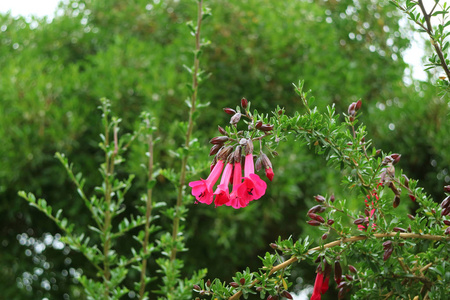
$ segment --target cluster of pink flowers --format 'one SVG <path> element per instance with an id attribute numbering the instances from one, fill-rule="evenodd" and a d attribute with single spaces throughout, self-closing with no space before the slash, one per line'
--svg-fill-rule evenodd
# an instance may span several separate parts
<path id="1" fill-rule="evenodd" d="M 214 200 L 215 207 L 225 205 L 237 209 L 248 206 L 249 202 L 261 198 L 265 193 L 267 185 L 255 172 L 253 153 L 252 154 L 253 147 L 249 145 L 253 142 L 247 141 L 246 152 L 244 166 L 244 177 L 242 177 L 241 150 L 239 145 L 232 154 L 232 147 L 225 147 L 220 150 L 217 156 L 217 161 L 213 167 L 211 172 L 206 180 L 202 179 L 188 183 L 192 190 L 192 194 L 199 203 L 211 204 Z M 271 181 L 273 177 L 273 171 L 270 162 L 264 164 L 267 176 Z M 214 187 L 219 178 L 220 174 L 222 174 L 221 179 L 214 192 Z M 231 194 L 229 187 L 232 182 L 232 187 Z"/>

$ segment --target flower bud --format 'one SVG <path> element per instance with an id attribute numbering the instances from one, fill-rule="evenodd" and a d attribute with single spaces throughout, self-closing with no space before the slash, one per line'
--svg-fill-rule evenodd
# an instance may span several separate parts
<path id="1" fill-rule="evenodd" d="M 236 111 L 234 109 L 230 108 L 223 108 L 224 112 L 230 115 L 235 115 L 236 113 Z"/>
<path id="2" fill-rule="evenodd" d="M 348 265 L 349 271 L 355 274 L 357 273 L 357 272 L 356 268 L 352 265 Z"/>
<path id="3" fill-rule="evenodd" d="M 265 171 L 266 177 L 271 181 L 273 180 L 274 174 L 273 169 L 271 168 L 267 168 Z"/>
<path id="4" fill-rule="evenodd" d="M 446 207 L 448 208 L 443 209 L 441 213 L 441 216 L 445 216 L 450 214 L 450 207 Z"/>
<path id="5" fill-rule="evenodd" d="M 444 224 L 448 226 L 450 226 L 450 220 L 443 220 Z"/>
<path id="6" fill-rule="evenodd" d="M 308 214 L 311 213 L 319 213 L 323 207 L 320 205 L 315 205 L 317 206 L 313 206 L 308 212 Z"/>
<path id="7" fill-rule="evenodd" d="M 231 125 L 235 125 L 239 122 L 241 117 L 241 113 L 237 112 L 239 113 L 236 113 L 231 117 L 230 122 Z"/>
<path id="8" fill-rule="evenodd" d="M 225 130 L 225 129 L 220 126 L 218 126 L 218 131 L 223 135 L 228 135 L 228 134 Z"/>
<path id="9" fill-rule="evenodd" d="M 364 223 L 364 218 L 359 218 L 355 220 L 354 221 L 353 223 L 356 225 L 359 225 Z"/>
<path id="10" fill-rule="evenodd" d="M 415 202 L 416 201 L 416 197 L 413 195 L 410 194 L 408 195 L 411 200 Z"/>
<path id="11" fill-rule="evenodd" d="M 334 224 L 334 220 L 332 219 L 328 219 L 327 222 L 328 225 L 330 226 Z"/>
<path id="12" fill-rule="evenodd" d="M 338 289 L 341 289 L 347 286 L 348 284 L 348 283 L 344 281 L 340 281 L 340 282 L 337 286 Z"/>
<path id="13" fill-rule="evenodd" d="M 324 223 L 325 221 L 323 217 L 318 215 L 314 213 L 309 213 L 308 215 L 311 219 L 321 222 L 319 223 Z"/>
<path id="14" fill-rule="evenodd" d="M 356 112 L 357 111 L 361 108 L 362 104 L 362 102 L 360 98 L 356 103 L 355 108 Z"/>
<path id="15" fill-rule="evenodd" d="M 278 245 L 276 243 L 272 243 L 271 242 L 270 247 L 274 249 L 278 249 Z"/>
<path id="16" fill-rule="evenodd" d="M 293 299 L 292 295 L 288 292 L 286 290 L 282 292 L 281 295 L 286 298 L 289 299 Z"/>
<path id="17" fill-rule="evenodd" d="M 245 154 L 247 155 L 251 153 L 253 153 L 253 149 L 254 149 L 252 140 L 251 139 L 247 139 L 245 143 Z"/>
<path id="18" fill-rule="evenodd" d="M 335 201 L 335 197 L 333 193 L 330 197 L 330 201 L 333 203 Z"/>
<path id="19" fill-rule="evenodd" d="M 242 146 L 238 145 L 233 153 L 234 157 L 234 162 L 236 162 L 236 163 L 241 161 L 241 147 Z"/>
<path id="20" fill-rule="evenodd" d="M 262 160 L 261 156 L 258 156 L 258 157 L 255 163 L 255 169 L 256 171 L 260 171 L 262 168 Z"/>
<path id="21" fill-rule="evenodd" d="M 223 160 L 224 161 L 228 158 L 229 154 L 233 151 L 233 147 L 231 146 L 225 146 L 227 147 L 222 147 L 218 152 L 217 156 L 216 156 L 219 160 Z"/>
<path id="22" fill-rule="evenodd" d="M 444 186 L 444 192 L 449 193 L 450 193 L 450 185 L 446 185 L 448 186 Z"/>
<path id="23" fill-rule="evenodd" d="M 342 273 L 342 269 L 339 260 L 336 260 L 334 264 L 334 278 L 337 284 L 339 285 L 341 281 Z"/>
<path id="24" fill-rule="evenodd" d="M 390 240 L 388 240 L 384 242 L 383 243 L 382 245 L 384 250 L 385 250 L 392 247 L 392 241 Z"/>
<path id="25" fill-rule="evenodd" d="M 259 127 L 261 128 L 258 128 L 259 130 L 264 131 L 266 132 L 271 131 L 274 129 L 274 125 L 266 124 L 264 124 Z"/>
<path id="26" fill-rule="evenodd" d="M 314 196 L 314 197 L 316 201 L 321 203 L 325 202 L 326 198 L 321 195 L 318 195 Z"/>
<path id="27" fill-rule="evenodd" d="M 350 116 L 354 116 L 356 112 L 356 104 L 357 103 L 353 102 L 349 105 L 348 110 L 348 115 Z"/>
<path id="28" fill-rule="evenodd" d="M 450 235 L 450 227 L 447 227 L 445 231 L 444 230 L 444 234 L 449 235 Z"/>
<path id="29" fill-rule="evenodd" d="M 199 291 L 201 290 L 200 286 L 195 284 L 194 283 L 193 288 L 194 290 Z"/>
<path id="30" fill-rule="evenodd" d="M 240 280 L 240 284 L 243 285 L 244 285 L 246 281 L 245 278 L 241 278 Z"/>
<path id="31" fill-rule="evenodd" d="M 353 276 L 352 276 L 348 274 L 345 275 L 345 276 L 348 281 L 353 281 Z"/>
<path id="32" fill-rule="evenodd" d="M 407 231 L 403 228 L 399 227 L 394 227 L 393 230 L 395 232 L 403 232 L 403 233 Z"/>
<path id="33" fill-rule="evenodd" d="M 258 121 L 255 125 L 256 130 L 257 129 L 260 129 L 263 124 L 263 122 L 262 121 Z"/>
<path id="34" fill-rule="evenodd" d="M 244 110 L 245 109 L 248 107 L 248 100 L 246 98 L 242 98 L 241 101 L 241 106 Z"/>
<path id="35" fill-rule="evenodd" d="M 209 278 L 206 283 L 206 286 L 209 287 L 211 286 L 211 281 Z"/>
<path id="36" fill-rule="evenodd" d="M 284 109 L 279 109 L 277 113 L 278 113 L 279 117 L 280 116 L 284 113 Z"/>
<path id="37" fill-rule="evenodd" d="M 322 240 L 326 240 L 328 238 L 328 234 L 326 233 L 324 233 L 321 238 Z"/>
<path id="38" fill-rule="evenodd" d="M 386 261 L 391 255 L 394 249 L 395 248 L 389 248 L 386 250 L 385 251 L 383 255 L 383 260 Z"/>
<path id="39" fill-rule="evenodd" d="M 229 138 L 226 136 L 217 136 L 219 137 L 215 137 L 210 140 L 210 143 L 213 144 L 222 144 L 227 141 L 228 141 Z"/>
<path id="40" fill-rule="evenodd" d="M 390 155 L 393 160 L 393 164 L 395 165 L 396 164 L 400 161 L 401 155 L 399 154 L 395 153 Z"/>
<path id="41" fill-rule="evenodd" d="M 222 144 L 217 144 L 213 145 L 213 146 L 210 151 L 209 156 L 215 155 L 220 149 L 222 146 Z"/>
<path id="42" fill-rule="evenodd" d="M 312 226 L 319 226 L 323 223 L 318 222 L 320 221 L 313 220 L 309 220 L 307 223 Z"/>
<path id="43" fill-rule="evenodd" d="M 261 292 L 263 289 L 263 287 L 259 286 L 257 288 L 256 286 L 256 291 L 259 292 Z"/>
<path id="44" fill-rule="evenodd" d="M 450 196 L 447 196 L 441 203 L 440 205 L 443 209 L 448 207 L 450 204 Z"/>
<path id="45" fill-rule="evenodd" d="M 235 288 L 239 287 L 239 284 L 235 282 L 230 282 L 229 285 Z"/>
<path id="46" fill-rule="evenodd" d="M 407 215 L 410 220 L 415 220 L 415 217 L 413 215 L 409 214 L 407 214 Z"/>
<path id="47" fill-rule="evenodd" d="M 399 206 L 400 202 L 400 196 L 396 195 L 395 194 L 393 205 L 394 208 L 397 208 Z"/>

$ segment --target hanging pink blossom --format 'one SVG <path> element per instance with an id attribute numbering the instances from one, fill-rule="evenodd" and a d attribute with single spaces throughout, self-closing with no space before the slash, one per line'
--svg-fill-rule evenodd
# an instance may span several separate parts
<path id="1" fill-rule="evenodd" d="M 213 186 L 217 181 L 222 171 L 224 164 L 223 160 L 218 160 L 217 164 L 214 167 L 212 171 L 206 180 L 202 179 L 195 181 L 189 183 L 189 185 L 192 189 L 192 195 L 196 197 L 197 201 L 202 203 L 211 204 L 213 200 Z"/>
<path id="2" fill-rule="evenodd" d="M 251 152 L 246 155 L 245 159 L 244 176 L 244 181 L 237 188 L 237 193 L 242 199 L 246 203 L 250 202 L 250 201 L 259 199 L 266 192 L 267 185 L 259 176 L 254 173 L 254 169 L 253 156 Z"/>
<path id="3" fill-rule="evenodd" d="M 230 181 L 233 169 L 233 165 L 229 162 L 226 166 L 222 176 L 220 184 L 217 187 L 215 192 L 214 193 L 216 196 L 214 203 L 215 203 L 216 207 L 221 205 L 226 204 L 230 201 L 229 188 L 228 186 Z"/>
<path id="4" fill-rule="evenodd" d="M 230 195 L 230 201 L 225 205 L 230 206 L 231 206 L 236 209 L 247 206 L 249 202 L 245 202 L 243 198 L 238 193 L 238 188 L 240 185 L 242 181 L 242 167 L 239 161 L 234 164 L 233 179 L 233 187 L 232 191 Z"/>

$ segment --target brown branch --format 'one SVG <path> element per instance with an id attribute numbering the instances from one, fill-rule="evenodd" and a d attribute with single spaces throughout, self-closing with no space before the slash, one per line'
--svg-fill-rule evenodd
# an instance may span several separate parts
<path id="1" fill-rule="evenodd" d="M 415 239 L 413 238 L 428 240 L 433 240 L 437 241 L 442 240 L 450 240 L 450 237 L 434 235 L 425 234 L 403 233 L 392 232 L 390 233 L 377 233 L 372 236 L 354 236 L 337 240 L 324 245 L 315 247 L 308 250 L 305 254 L 306 255 L 319 250 L 330 248 L 340 245 L 344 243 L 351 243 L 359 241 L 368 239 L 372 237 L 379 239 L 390 237 L 394 237 L 398 236 L 405 239 Z M 280 264 L 272 268 L 267 275 L 269 276 L 278 271 L 286 268 L 299 259 L 293 255 L 291 258 Z M 236 300 L 240 298 L 242 294 L 242 291 L 239 291 L 229 298 L 229 300 Z M 256 279 L 251 284 L 251 288 L 260 281 Z"/>

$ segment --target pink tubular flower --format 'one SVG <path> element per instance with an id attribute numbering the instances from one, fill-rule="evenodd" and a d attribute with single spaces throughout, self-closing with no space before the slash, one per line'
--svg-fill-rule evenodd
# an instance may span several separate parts
<path id="1" fill-rule="evenodd" d="M 202 179 L 198 181 L 194 181 L 189 183 L 189 185 L 192 189 L 192 195 L 196 197 L 197 201 L 202 203 L 211 204 L 213 200 L 213 189 L 212 191 L 214 185 L 217 181 L 222 171 L 224 164 L 223 160 L 218 160 L 217 164 L 214 167 L 210 174 L 206 180 Z"/>
<path id="2" fill-rule="evenodd" d="M 217 186 L 216 191 L 212 194 L 216 195 L 215 201 L 214 202 L 216 206 L 220 206 L 229 202 L 230 200 L 229 190 L 228 186 L 230 181 L 233 169 L 233 165 L 231 163 L 227 163 L 222 176 L 220 184 Z"/>
<path id="3" fill-rule="evenodd" d="M 273 169 L 271 168 L 266 168 L 265 171 L 266 177 L 271 181 L 273 180 L 274 174 Z"/>
<path id="4" fill-rule="evenodd" d="M 254 173 L 253 155 L 250 153 L 245 156 L 244 180 L 237 188 L 237 193 L 242 199 L 246 203 L 250 202 L 250 201 L 259 199 L 266 191 L 267 185 L 259 176 Z"/>
<path id="5" fill-rule="evenodd" d="M 242 179 L 242 168 L 240 162 L 236 162 L 234 165 L 233 178 L 233 189 L 230 195 L 230 201 L 226 203 L 227 206 L 231 206 L 236 209 L 247 206 L 248 202 L 245 202 L 242 198 L 238 193 L 238 187 L 240 186 Z"/>

